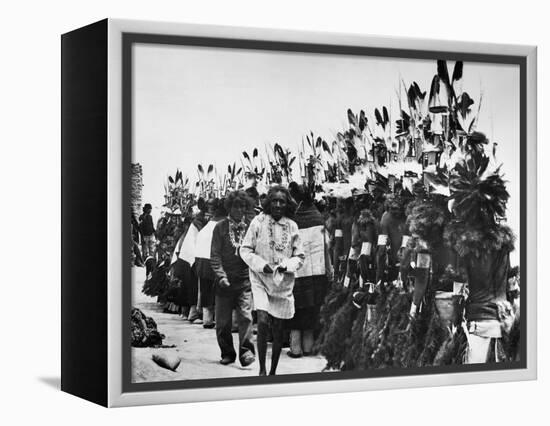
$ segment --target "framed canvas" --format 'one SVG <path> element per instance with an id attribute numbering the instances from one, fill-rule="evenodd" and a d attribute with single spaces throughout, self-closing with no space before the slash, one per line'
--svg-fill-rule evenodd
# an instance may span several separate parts
<path id="1" fill-rule="evenodd" d="M 119 406 L 536 379 L 536 47 L 107 19 L 62 35 L 62 390 L 106 406 Z"/>

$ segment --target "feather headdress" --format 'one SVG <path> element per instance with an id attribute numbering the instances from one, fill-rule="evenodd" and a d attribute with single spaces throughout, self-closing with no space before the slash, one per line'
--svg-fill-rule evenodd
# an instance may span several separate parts
<path id="1" fill-rule="evenodd" d="M 466 159 L 456 165 L 450 176 L 450 187 L 453 212 L 459 221 L 479 226 L 493 226 L 505 217 L 507 200 L 510 198 L 499 168 L 492 172 L 488 169 L 489 157 L 483 156 L 468 156 Z"/>

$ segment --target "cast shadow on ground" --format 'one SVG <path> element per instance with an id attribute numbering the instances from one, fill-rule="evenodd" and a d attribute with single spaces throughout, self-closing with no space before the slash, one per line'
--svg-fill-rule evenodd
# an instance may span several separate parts
<path id="1" fill-rule="evenodd" d="M 49 386 L 58 390 L 59 390 L 61 385 L 61 381 L 60 377 L 39 377 L 38 380 L 39 381 Z"/>

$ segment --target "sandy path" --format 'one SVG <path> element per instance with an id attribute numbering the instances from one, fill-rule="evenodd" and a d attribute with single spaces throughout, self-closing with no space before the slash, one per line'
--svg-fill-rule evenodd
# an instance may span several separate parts
<path id="1" fill-rule="evenodd" d="M 144 268 L 133 268 L 133 306 L 139 308 L 147 315 L 153 317 L 157 323 L 159 331 L 166 336 L 163 343 L 167 345 L 175 345 L 175 348 L 132 348 L 133 382 L 140 382 L 180 380 L 253 376 L 258 374 L 258 362 L 253 363 L 250 367 L 242 368 L 238 362 L 227 366 L 219 365 L 220 353 L 217 344 L 214 330 L 205 329 L 200 325 L 194 325 L 182 320 L 178 315 L 162 313 L 162 308 L 151 298 L 141 293 L 141 289 L 145 276 Z M 288 349 L 284 348 L 278 368 L 278 374 L 290 374 L 320 372 L 325 366 L 325 359 L 321 356 L 305 357 L 294 360 L 286 355 Z M 162 352 L 168 353 L 172 352 L 178 355 L 183 361 L 175 372 L 160 367 L 151 360 L 152 354 Z M 233 333 L 234 343 L 237 344 L 238 335 Z M 267 364 L 269 369 L 270 351 Z"/>

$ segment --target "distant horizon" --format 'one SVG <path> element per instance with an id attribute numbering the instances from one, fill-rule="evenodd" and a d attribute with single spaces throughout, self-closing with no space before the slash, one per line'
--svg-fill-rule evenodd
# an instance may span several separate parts
<path id="1" fill-rule="evenodd" d="M 435 60 L 398 59 L 289 52 L 272 52 L 234 49 L 136 44 L 134 48 L 133 140 L 132 161 L 143 166 L 142 203 L 151 203 L 157 212 L 164 202 L 164 183 L 168 175 L 174 175 L 178 168 L 194 182 L 198 163 L 206 167 L 211 163 L 224 172 L 228 164 L 239 163 L 242 151 L 250 152 L 255 146 L 263 155 L 265 143 L 278 143 L 297 153 L 296 147 L 310 131 L 331 143 L 336 133 L 347 128 L 347 108 L 357 113 L 363 108 L 371 118 L 375 108 L 388 107 L 393 127 L 399 109 L 397 92 L 401 78 L 408 87 L 415 80 L 423 91 L 429 91 L 431 80 L 437 69 Z M 476 103 L 472 106 L 476 109 L 482 90 L 483 100 L 477 129 L 498 143 L 497 160 L 501 163 L 510 196 L 507 213 L 507 221 L 519 239 L 519 177 L 520 135 L 519 66 L 465 62 L 462 85 Z M 513 263 L 519 261 L 519 247 L 512 255 Z M 454 61 L 448 61 L 450 74 L 454 65 Z"/>

